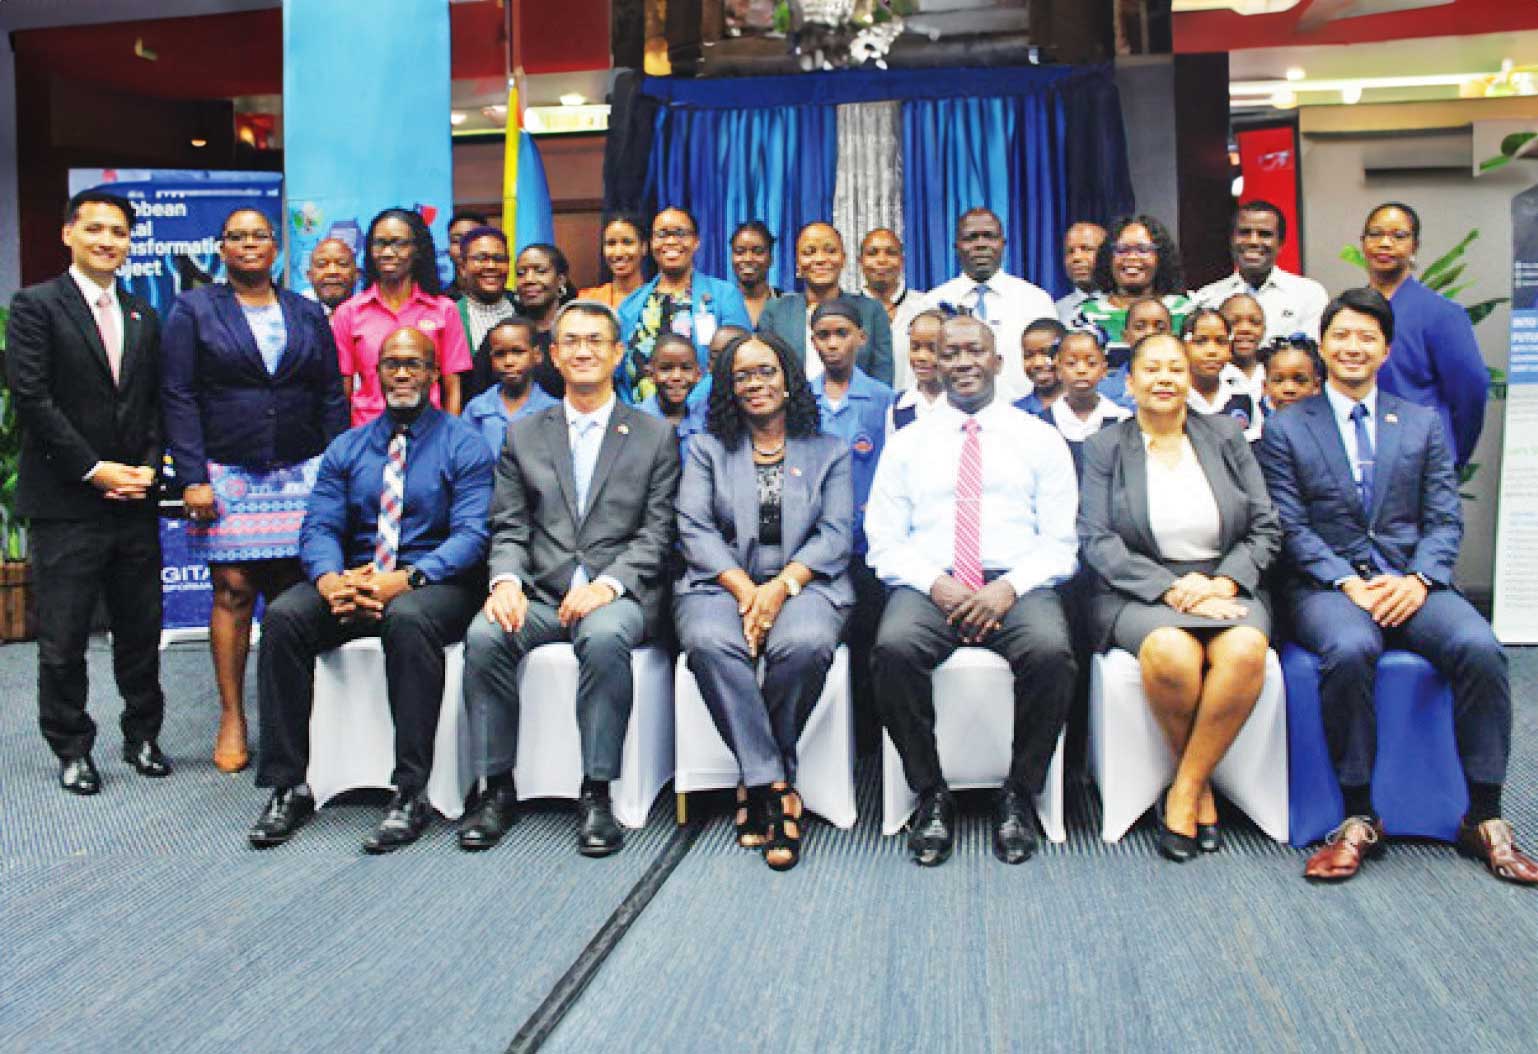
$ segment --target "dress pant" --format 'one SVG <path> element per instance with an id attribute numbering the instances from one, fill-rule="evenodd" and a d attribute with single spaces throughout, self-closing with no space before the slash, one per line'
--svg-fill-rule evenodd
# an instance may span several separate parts
<path id="1" fill-rule="evenodd" d="M 484 616 L 474 619 L 466 635 L 464 696 L 476 745 L 477 775 L 483 777 L 510 772 L 516 764 L 520 705 L 518 669 L 523 658 L 542 644 L 570 641 L 579 665 L 577 708 L 584 778 L 606 782 L 620 777 L 623 748 L 633 701 L 632 651 L 644 640 L 645 620 L 641 606 L 627 594 L 599 608 L 569 628 L 560 624 L 555 606 L 530 600 L 522 628 L 510 634 Z"/>
<path id="2" fill-rule="evenodd" d="M 1040 793 L 1068 712 L 1077 672 L 1069 629 L 1060 598 L 1053 588 L 1041 587 L 1021 595 L 1005 615 L 1000 628 L 979 644 L 1005 658 L 1014 674 L 1012 759 L 1009 780 L 1032 794 Z M 931 673 L 962 644 L 957 630 L 927 595 L 902 586 L 890 594 L 878 633 L 873 663 L 877 696 L 883 720 L 903 761 L 907 781 L 914 791 L 921 792 L 944 782 L 935 737 L 935 717 Z"/>
<path id="3" fill-rule="evenodd" d="M 41 731 L 57 757 L 71 759 L 91 752 L 97 728 L 87 712 L 88 685 L 86 651 L 93 616 L 99 597 L 105 597 L 111 631 L 115 680 L 125 705 L 120 724 L 125 741 L 139 742 L 159 737 L 165 703 L 159 680 L 159 646 L 162 624 L 161 559 L 158 516 L 140 501 L 89 520 L 35 519 L 29 533 L 37 614 L 39 715 Z"/>
<path id="4" fill-rule="evenodd" d="M 856 603 L 849 617 L 845 634 L 850 654 L 851 684 L 857 743 L 863 753 L 874 750 L 879 746 L 880 718 L 877 712 L 871 664 L 877 634 L 886 602 L 887 589 L 869 566 L 864 553 L 855 553 L 851 559 L 847 571 L 856 596 Z"/>
<path id="5" fill-rule="evenodd" d="M 1448 680 L 1453 697 L 1455 737 L 1467 781 L 1503 785 L 1511 742 L 1512 714 L 1506 654 L 1483 617 L 1455 590 L 1433 590 L 1420 610 L 1398 628 L 1384 629 L 1339 590 L 1302 590 L 1291 596 L 1292 638 L 1319 657 L 1321 706 L 1325 735 L 1338 778 L 1344 786 L 1359 787 L 1371 784 L 1376 752 L 1376 721 L 1373 703 L 1377 659 L 1386 648 L 1408 650 L 1424 657 Z"/>
<path id="6" fill-rule="evenodd" d="M 760 786 L 783 780 L 795 781 L 798 738 L 820 696 L 847 613 L 818 592 L 805 591 L 785 602 L 761 649 L 766 671 L 762 688 L 757 681 L 756 659 L 749 654 L 736 599 L 722 590 L 687 593 L 674 601 L 674 615 L 686 660 L 717 728 L 738 761 L 746 786 Z"/>
<path id="7" fill-rule="evenodd" d="M 322 653 L 361 636 L 381 636 L 389 702 L 395 730 L 395 763 L 391 781 L 402 794 L 416 794 L 425 787 L 430 773 L 445 678 L 444 647 L 461 639 L 485 597 L 480 582 L 451 581 L 431 584 L 399 594 L 385 609 L 382 619 L 337 619 L 312 583 L 302 582 L 290 587 L 265 610 L 258 663 L 261 725 L 257 786 L 282 788 L 304 783 L 309 759 L 309 725 L 313 707 L 315 659 Z"/>

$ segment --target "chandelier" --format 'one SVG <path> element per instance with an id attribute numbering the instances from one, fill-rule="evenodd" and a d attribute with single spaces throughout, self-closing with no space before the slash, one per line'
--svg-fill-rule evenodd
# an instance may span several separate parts
<path id="1" fill-rule="evenodd" d="M 913 13 L 914 0 L 782 0 L 776 11 L 776 24 L 787 32 L 791 50 L 804 71 L 827 70 L 857 67 L 870 63 L 881 69 L 886 69 L 885 57 L 904 28 L 903 16 Z"/>

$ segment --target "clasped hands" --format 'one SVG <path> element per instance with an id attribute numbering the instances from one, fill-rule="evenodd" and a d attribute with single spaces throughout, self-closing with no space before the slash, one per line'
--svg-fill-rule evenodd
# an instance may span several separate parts
<path id="1" fill-rule="evenodd" d="M 737 601 L 744 636 L 751 657 L 757 658 L 765 641 L 789 595 L 788 588 L 783 578 L 776 575 L 762 584 L 755 584 L 746 572 L 737 569 L 720 575 L 719 580 Z"/>
<path id="2" fill-rule="evenodd" d="M 494 586 L 483 607 L 485 617 L 509 634 L 519 631 L 527 620 L 528 600 L 519 583 L 512 580 L 503 580 Z M 557 613 L 561 626 L 569 628 L 594 611 L 614 601 L 618 596 L 610 586 L 602 582 L 592 582 L 569 590 L 563 599 Z"/>
<path id="3" fill-rule="evenodd" d="M 382 619 L 386 606 L 398 596 L 409 589 L 408 572 L 404 570 L 380 572 L 370 563 L 338 573 L 326 573 L 315 582 L 317 590 L 330 608 L 332 615 L 341 620 L 357 618 L 376 621 Z"/>
<path id="4" fill-rule="evenodd" d="M 1162 596 L 1165 603 L 1180 612 L 1218 620 L 1236 620 L 1244 617 L 1248 611 L 1246 606 L 1237 602 L 1238 586 L 1233 580 L 1223 576 L 1213 577 L 1191 572 L 1178 579 Z"/>
<path id="5" fill-rule="evenodd" d="M 981 643 L 1001 627 L 1003 619 L 1018 598 L 1012 585 L 1003 576 L 975 591 L 947 573 L 936 579 L 930 590 L 930 598 L 946 615 L 947 621 L 956 628 L 964 644 Z"/>
<path id="6" fill-rule="evenodd" d="M 155 470 L 146 466 L 131 465 L 115 462 L 101 462 L 90 477 L 90 482 L 103 492 L 105 498 L 116 501 L 135 501 L 145 499 L 156 478 Z"/>
<path id="7" fill-rule="evenodd" d="M 1399 575 L 1381 574 L 1369 579 L 1355 577 L 1345 580 L 1340 587 L 1350 600 L 1369 613 L 1375 623 L 1384 628 L 1399 627 L 1422 607 L 1428 595 L 1428 589 L 1421 579 L 1413 575 Z"/>

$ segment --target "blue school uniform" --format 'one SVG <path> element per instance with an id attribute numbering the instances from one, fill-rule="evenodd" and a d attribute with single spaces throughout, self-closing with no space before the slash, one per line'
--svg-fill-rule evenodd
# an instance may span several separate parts
<path id="1" fill-rule="evenodd" d="M 863 518 L 878 461 L 884 444 L 887 413 L 895 398 L 894 389 L 868 376 L 856 366 L 843 402 L 835 409 L 825 395 L 825 374 L 808 382 L 819 405 L 821 427 L 825 433 L 839 436 L 849 442 L 855 503 L 855 553 L 863 554 L 867 548 Z"/>
<path id="2" fill-rule="evenodd" d="M 497 455 L 501 454 L 509 425 L 513 421 L 557 404 L 559 400 L 550 395 L 536 383 L 531 383 L 528 398 L 516 414 L 509 414 L 501 397 L 501 385 L 496 385 L 484 391 L 465 404 L 462 414 L 462 419 L 473 426 L 489 444 L 493 453 Z"/>
<path id="3" fill-rule="evenodd" d="M 697 385 L 686 399 L 684 417 L 676 427 L 676 431 L 679 441 L 681 458 L 687 458 L 689 439 L 693 436 L 706 431 L 706 415 L 708 402 L 695 402 L 694 395 L 701 385 Z M 644 413 L 657 417 L 664 417 L 658 395 L 654 393 L 638 404 L 637 409 Z"/>

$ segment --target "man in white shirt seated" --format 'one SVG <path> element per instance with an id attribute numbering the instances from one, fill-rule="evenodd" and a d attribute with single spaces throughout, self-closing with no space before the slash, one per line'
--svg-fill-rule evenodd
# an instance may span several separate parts
<path id="1" fill-rule="evenodd" d="M 1230 236 L 1235 273 L 1198 291 L 1194 297 L 1201 306 L 1218 309 L 1227 298 L 1244 292 L 1256 298 L 1265 313 L 1266 331 L 1263 342 L 1300 333 L 1318 341 L 1321 315 L 1330 298 L 1323 286 L 1314 280 L 1287 272 L 1276 265 L 1278 254 L 1286 239 L 1286 221 L 1280 209 L 1270 202 L 1258 199 L 1240 205 L 1235 213 Z"/>
<path id="2" fill-rule="evenodd" d="M 985 321 L 992 331 L 996 348 L 1008 349 L 999 383 L 1006 403 L 1028 395 L 1032 389 L 1017 353 L 1024 329 L 1039 318 L 1057 319 L 1056 307 L 1050 295 L 1038 286 L 1000 270 L 1006 241 L 998 215 L 986 208 L 973 208 L 962 215 L 957 225 L 955 246 L 964 272 L 930 291 L 926 300 L 928 307 L 947 305 L 954 309 L 964 310 Z"/>
<path id="3" fill-rule="evenodd" d="M 1039 843 L 1030 799 L 1041 791 L 1070 703 L 1077 671 L 1064 610 L 1054 586 L 1075 573 L 1077 486 L 1069 448 L 1051 426 L 1011 405 L 995 388 L 1001 364 L 991 329 L 973 317 L 950 318 L 942 329 L 938 363 L 947 401 L 889 439 L 875 477 L 866 515 L 870 565 L 892 590 L 878 631 L 872 666 L 881 718 L 902 758 L 907 782 L 920 796 L 908 843 L 915 862 L 929 867 L 945 862 L 954 846 L 955 803 L 940 771 L 930 673 L 962 645 L 984 646 L 1007 659 L 1015 677 L 1012 765 L 995 807 L 994 854 L 1012 865 L 1028 859 Z"/>

